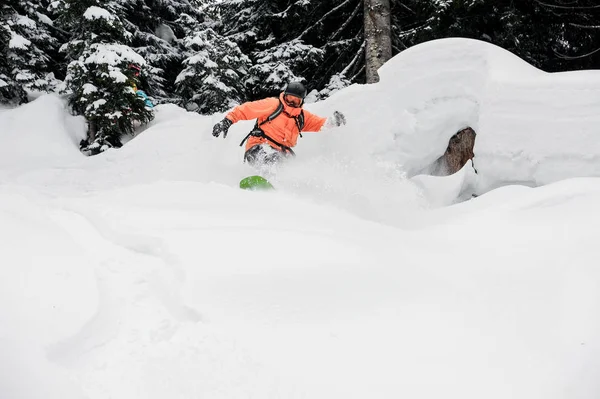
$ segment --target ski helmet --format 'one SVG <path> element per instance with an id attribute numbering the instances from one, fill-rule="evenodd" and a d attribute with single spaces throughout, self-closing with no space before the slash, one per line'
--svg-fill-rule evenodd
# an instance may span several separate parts
<path id="1" fill-rule="evenodd" d="M 303 101 L 307 95 L 307 91 L 305 87 L 302 83 L 298 82 L 290 82 L 287 86 L 284 92 L 284 95 L 288 95 L 287 94 L 295 96 L 301 98 Z"/>

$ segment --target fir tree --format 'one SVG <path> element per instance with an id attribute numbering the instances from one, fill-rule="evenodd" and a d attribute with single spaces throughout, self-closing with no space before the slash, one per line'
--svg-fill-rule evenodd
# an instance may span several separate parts
<path id="1" fill-rule="evenodd" d="M 315 99 L 324 98 L 348 84 L 365 82 L 364 0 L 224 0 L 216 5 L 222 21 L 219 32 L 237 43 L 253 62 L 248 87 L 253 100 L 274 88 L 272 82 L 278 78 L 283 81 L 289 78 L 303 79 L 312 91 L 311 96 Z M 591 0 L 537 0 L 517 2 L 513 0 L 391 0 L 392 56 L 414 45 L 430 40 L 448 37 L 463 37 L 489 41 L 514 53 L 533 65 L 548 71 L 554 71 L 597 67 L 600 60 L 600 49 L 597 45 L 599 32 L 597 21 L 600 16 L 600 8 Z M 301 66 L 294 64 L 295 57 L 284 58 L 295 45 L 298 53 L 315 54 L 310 48 L 320 51 L 321 57 Z"/>
<path id="2" fill-rule="evenodd" d="M 323 98 L 350 83 L 364 83 L 366 79 L 365 68 L 364 6 L 364 0 L 312 0 L 308 2 L 295 3 L 293 9 L 282 15 L 282 19 L 279 23 L 282 30 L 287 26 L 301 25 L 293 34 L 294 40 L 300 40 L 323 51 L 323 60 L 304 72 L 310 82 L 309 87 L 320 91 L 319 96 Z M 296 21 L 303 21 L 299 25 Z"/>
<path id="3" fill-rule="evenodd" d="M 355 61 L 355 54 L 360 51 L 362 40 L 359 34 L 361 27 L 356 24 L 359 20 L 362 0 L 305 0 L 301 1 L 237 0 L 226 0 L 216 5 L 223 22 L 220 32 L 239 44 L 240 48 L 250 57 L 253 63 L 248 81 L 248 90 L 252 99 L 272 94 L 274 90 L 279 90 L 291 79 L 304 81 L 309 89 L 323 89 L 331 83 L 323 93 L 331 93 L 336 85 L 349 83 L 348 75 L 332 76 L 343 73 L 350 74 L 356 72 L 354 66 L 347 68 L 349 63 Z"/>
<path id="4" fill-rule="evenodd" d="M 550 71 L 557 71 L 587 69 L 598 69 L 600 62 L 600 27 L 598 23 L 600 19 L 600 7 L 596 0 L 574 0 L 570 1 L 560 0 L 553 0 L 543 1 L 535 0 L 534 2 L 542 15 L 545 25 L 551 28 L 546 30 L 552 39 L 550 47 L 550 59 L 546 69 Z"/>
<path id="5" fill-rule="evenodd" d="M 420 11 L 416 28 L 403 31 L 401 37 L 404 44 L 412 45 L 429 40 L 446 37 L 464 37 L 488 41 L 514 53 L 534 66 L 547 70 L 551 68 L 557 57 L 553 52 L 566 44 L 561 27 L 565 23 L 554 13 L 549 11 L 538 2 L 516 2 L 509 0 L 431 0 L 421 4 L 420 8 L 414 8 Z"/>
<path id="6" fill-rule="evenodd" d="M 244 82 L 251 61 L 241 51 L 235 43 L 218 35 L 211 27 L 196 32 L 184 40 L 185 47 L 190 56 L 184 60 L 185 69 L 181 72 L 176 81 L 178 94 L 182 96 L 186 109 L 205 114 L 223 111 L 244 101 L 246 97 Z"/>
<path id="7" fill-rule="evenodd" d="M 488 41 L 512 52 L 534 66 L 550 72 L 579 69 L 596 68 L 600 60 L 600 48 L 597 47 L 600 31 L 596 22 L 600 16 L 600 7 L 592 0 L 552 0 L 542 1 L 536 0 L 519 2 L 510 0 L 396 0 L 396 12 L 393 12 L 394 20 L 394 39 L 399 51 L 424 41 L 447 37 L 465 37 Z"/>
<path id="8" fill-rule="evenodd" d="M 58 42 L 50 31 L 52 21 L 45 13 L 41 2 L 8 0 L 0 9 L 5 26 L 11 37 L 6 55 L 8 64 L 11 66 L 13 78 L 22 85 L 24 89 L 48 92 L 54 90 L 58 82 L 51 70 L 52 61 L 50 56 L 57 51 Z"/>
<path id="9" fill-rule="evenodd" d="M 192 0 L 162 0 L 154 1 L 132 0 L 119 0 L 124 10 L 124 22 L 127 29 L 133 34 L 131 47 L 146 59 L 147 65 L 144 74 L 145 81 L 141 87 L 160 102 L 172 102 L 180 104 L 182 100 L 176 95 L 175 80 L 183 68 L 182 63 L 185 57 L 185 50 L 183 46 L 183 39 L 197 29 L 203 18 L 200 9 L 201 2 Z"/>
<path id="10" fill-rule="evenodd" d="M 221 33 L 233 41 L 237 43 L 245 54 L 249 54 L 257 49 L 257 44 L 261 42 L 268 45 L 274 41 L 268 20 L 270 15 L 278 11 L 271 0 L 225 0 L 216 4 L 214 12 L 218 15 L 221 22 Z M 269 42 L 266 38 L 270 38 Z"/>
<path id="11" fill-rule="evenodd" d="M 88 122 L 88 139 L 81 149 L 85 152 L 95 154 L 112 147 L 120 147 L 120 138 L 122 134 L 133 133 L 136 123 L 148 123 L 153 117 L 152 111 L 146 107 L 144 102 L 135 92 L 137 82 L 130 65 L 145 66 L 145 60 L 127 45 L 132 37 L 131 33 L 124 29 L 119 14 L 123 10 L 122 6 L 114 1 L 76 0 L 66 0 L 58 4 L 60 15 L 59 20 L 63 27 L 75 32 L 74 36 L 62 49 L 67 55 L 69 62 L 65 83 L 70 95 L 69 103 L 75 112 L 84 116 Z"/>
<path id="12" fill-rule="evenodd" d="M 20 104 L 26 101 L 27 97 L 26 93 L 21 84 L 14 79 L 13 72 L 13 68 L 9 61 L 9 54 L 11 38 L 12 36 L 11 31 L 3 19 L 0 19 L 0 103 L 16 105 Z"/>
<path id="13" fill-rule="evenodd" d="M 262 51 L 258 51 L 253 54 L 255 58 L 255 63 L 250 70 L 250 75 L 247 82 L 251 96 L 255 98 L 269 96 L 282 90 L 289 81 L 302 81 L 310 86 L 305 77 L 299 73 L 322 63 L 324 56 L 324 51 L 313 46 L 305 45 L 301 40 L 293 40 Z"/>

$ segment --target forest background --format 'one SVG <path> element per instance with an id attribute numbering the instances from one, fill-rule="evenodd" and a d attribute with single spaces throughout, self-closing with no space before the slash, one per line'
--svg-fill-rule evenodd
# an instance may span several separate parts
<path id="1" fill-rule="evenodd" d="M 119 135 L 133 132 L 136 122 L 145 123 L 153 118 L 153 113 L 130 87 L 143 89 L 155 104 L 172 103 L 202 114 L 222 112 L 239 103 L 277 94 L 290 80 L 302 80 L 310 91 L 308 102 L 319 101 L 354 83 L 370 83 L 367 21 L 368 13 L 385 11 L 390 54 L 383 54 L 383 61 L 419 43 L 446 37 L 466 37 L 490 42 L 512 52 L 534 66 L 548 72 L 596 69 L 600 62 L 600 6 L 590 0 L 223 0 L 2 0 L 0 8 L 0 103 L 14 105 L 25 104 L 35 92 L 53 92 L 65 94 L 74 113 L 85 116 L 90 126 L 88 145 L 103 148 L 112 147 Z M 131 64 L 142 68 L 141 76 L 131 75 Z"/>

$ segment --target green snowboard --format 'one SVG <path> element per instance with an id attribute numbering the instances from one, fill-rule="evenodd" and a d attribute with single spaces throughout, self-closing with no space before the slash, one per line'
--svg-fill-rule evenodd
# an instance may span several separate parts
<path id="1" fill-rule="evenodd" d="M 240 188 L 242 189 L 255 191 L 258 190 L 273 190 L 274 188 L 271 183 L 261 176 L 255 175 L 251 176 L 245 178 L 240 181 Z"/>

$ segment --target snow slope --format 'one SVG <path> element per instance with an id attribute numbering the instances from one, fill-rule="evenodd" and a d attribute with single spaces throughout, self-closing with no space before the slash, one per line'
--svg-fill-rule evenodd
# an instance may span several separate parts
<path id="1" fill-rule="evenodd" d="M 30 104 L 0 113 L 0 184 L 0 397 L 70 399 L 153 398 L 439 398 L 594 399 L 600 395 L 600 272 L 597 268 L 600 186 L 591 162 L 596 148 L 584 131 L 593 131 L 593 90 L 571 106 L 549 100 L 577 92 L 583 78 L 595 79 L 595 74 L 545 75 L 490 45 L 464 40 L 446 40 L 415 47 L 392 60 L 382 71 L 381 84 L 346 88 L 327 101 L 307 106 L 322 115 L 340 109 L 348 116 L 348 126 L 301 138 L 295 161 L 281 167 L 272 177 L 278 189 L 270 193 L 239 191 L 238 180 L 253 171 L 241 161 L 242 149 L 237 145 L 253 122 L 235 124 L 226 140 L 211 137 L 211 126 L 223 116 L 203 117 L 169 105 L 158 106 L 156 120 L 122 148 L 87 159 L 77 151 L 83 122 L 65 112 L 63 99 L 43 95 Z M 456 175 L 443 178 L 418 175 L 443 152 L 448 138 L 467 123 L 478 130 L 476 173 L 468 166 Z M 532 123 L 552 113 L 577 122 L 571 141 L 558 143 L 552 126 Z M 452 206 L 444 206 L 478 189 L 481 196 Z M 513 181 L 542 186 L 508 185 L 486 193 L 487 188 Z M 514 140 L 519 129 L 530 129 L 528 140 Z M 567 153 L 572 153 L 571 168 L 564 168 Z M 518 176 L 509 169 L 521 162 Z"/>

